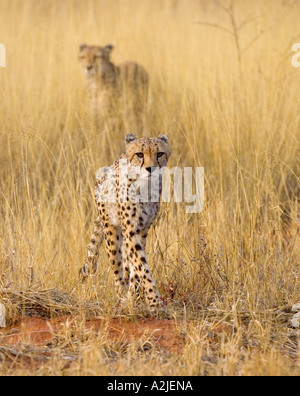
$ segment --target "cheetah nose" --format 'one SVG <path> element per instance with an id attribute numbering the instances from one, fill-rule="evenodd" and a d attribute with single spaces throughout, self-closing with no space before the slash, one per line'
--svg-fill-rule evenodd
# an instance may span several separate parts
<path id="1" fill-rule="evenodd" d="M 155 168 L 150 167 L 146 167 L 146 170 L 150 173 L 152 173 L 153 172 Z"/>
<path id="2" fill-rule="evenodd" d="M 87 65 L 87 70 L 90 71 L 93 69 L 93 66 L 89 65 L 88 67 Z"/>

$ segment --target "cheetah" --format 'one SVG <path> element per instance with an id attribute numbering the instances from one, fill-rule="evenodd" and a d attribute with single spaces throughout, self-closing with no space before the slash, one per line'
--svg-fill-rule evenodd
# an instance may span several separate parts
<path id="1" fill-rule="evenodd" d="M 160 198 L 162 190 L 162 173 L 168 162 L 171 152 L 167 135 L 161 135 L 156 138 L 138 138 L 132 134 L 128 134 L 125 139 L 125 150 L 112 166 L 102 169 L 97 175 L 95 189 L 95 198 L 98 216 L 95 222 L 95 228 L 88 249 L 88 260 L 80 271 L 81 276 L 85 279 L 89 274 L 96 272 L 100 246 L 105 239 L 106 243 L 106 249 L 114 274 L 116 291 L 120 295 L 125 291 L 130 302 L 142 296 L 152 311 L 161 304 L 161 299 L 152 276 L 145 253 L 146 239 L 150 228 L 157 216 L 160 206 Z M 123 167 L 125 163 L 127 168 L 125 174 Z M 140 194 L 142 190 L 146 191 L 144 195 Z M 112 197 L 115 192 L 113 199 L 107 199 Z"/>
<path id="2" fill-rule="evenodd" d="M 117 65 L 111 62 L 111 53 L 114 47 L 110 44 L 104 47 L 98 46 L 90 46 L 86 44 L 81 44 L 79 50 L 79 59 L 88 80 L 88 91 L 91 103 L 91 114 L 97 125 L 104 121 L 109 127 L 113 128 L 118 125 L 118 121 L 122 115 L 129 125 L 135 124 L 138 125 L 137 121 L 141 120 L 147 103 L 149 87 L 149 75 L 143 67 L 134 62 L 127 62 Z"/>

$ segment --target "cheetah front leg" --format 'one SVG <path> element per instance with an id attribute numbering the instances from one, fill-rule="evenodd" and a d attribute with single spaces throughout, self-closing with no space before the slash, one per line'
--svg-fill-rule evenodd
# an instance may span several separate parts
<path id="1" fill-rule="evenodd" d="M 141 235 L 142 239 L 142 243 L 144 251 L 146 250 L 146 245 L 148 234 L 148 229 L 147 231 L 143 231 Z"/>
<path id="2" fill-rule="evenodd" d="M 127 248 L 126 253 L 127 258 L 130 263 L 130 273 L 129 296 L 130 299 L 134 298 L 138 295 L 141 287 L 146 298 L 150 309 L 154 309 L 161 304 L 161 300 L 158 291 L 156 291 L 156 286 L 151 274 L 151 272 L 147 260 L 145 252 L 143 247 L 144 243 L 142 236 L 140 232 L 132 230 L 125 232 L 125 239 Z"/>
<path id="3" fill-rule="evenodd" d="M 124 278 L 124 270 L 122 252 L 122 245 L 123 241 L 121 229 L 113 225 L 107 225 L 109 226 L 105 229 L 106 249 L 114 273 L 115 281 L 115 287 L 118 294 L 121 295 L 124 290 L 126 286 L 126 282 Z"/>

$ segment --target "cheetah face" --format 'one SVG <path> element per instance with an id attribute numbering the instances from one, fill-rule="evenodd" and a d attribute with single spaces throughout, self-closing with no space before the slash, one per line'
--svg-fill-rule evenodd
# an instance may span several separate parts
<path id="1" fill-rule="evenodd" d="M 126 136 L 126 156 L 130 166 L 136 167 L 140 168 L 142 177 L 148 177 L 156 171 L 166 166 L 171 153 L 168 137 L 165 135 L 161 135 L 157 138 L 141 138 L 139 139 L 134 135 L 131 134 Z"/>
<path id="2" fill-rule="evenodd" d="M 88 77 L 92 77 L 101 73 L 104 68 L 106 64 L 110 62 L 110 54 L 113 49 L 113 45 L 108 45 L 104 47 L 96 46 L 89 46 L 85 44 L 82 44 L 79 49 L 79 60 L 82 65 L 84 72 Z"/>

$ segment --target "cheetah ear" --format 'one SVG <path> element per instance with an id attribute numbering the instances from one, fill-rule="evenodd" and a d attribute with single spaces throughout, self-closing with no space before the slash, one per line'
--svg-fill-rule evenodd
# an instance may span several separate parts
<path id="1" fill-rule="evenodd" d="M 87 47 L 87 44 L 83 43 L 85 44 L 81 44 L 79 48 L 80 48 L 80 52 L 81 51 Z"/>
<path id="2" fill-rule="evenodd" d="M 105 46 L 105 49 L 110 53 L 114 48 L 115 47 L 111 44 L 109 44 Z"/>
<path id="3" fill-rule="evenodd" d="M 136 135 L 132 134 L 128 134 L 127 136 L 126 134 L 125 141 L 127 144 L 132 142 L 136 140 L 137 139 Z"/>
<path id="4" fill-rule="evenodd" d="M 169 139 L 167 135 L 163 134 L 161 135 L 160 136 L 159 134 L 158 139 L 162 140 L 166 143 L 169 143 Z"/>

